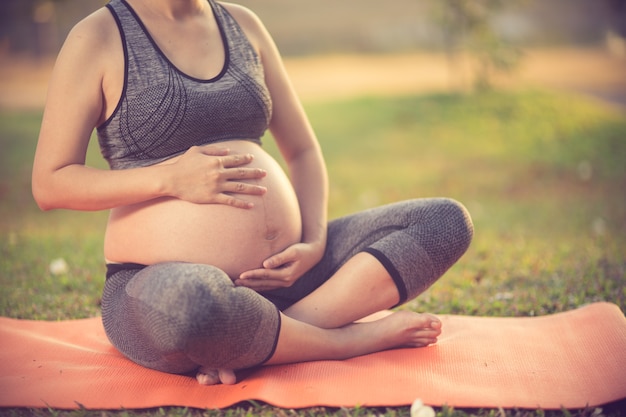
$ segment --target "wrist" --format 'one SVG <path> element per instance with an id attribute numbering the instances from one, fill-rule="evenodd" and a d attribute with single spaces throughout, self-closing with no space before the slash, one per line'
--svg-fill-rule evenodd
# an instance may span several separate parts
<path id="1" fill-rule="evenodd" d="M 319 238 L 307 240 L 303 240 L 303 244 L 304 243 L 310 246 L 320 259 L 323 255 L 325 251 L 326 247 L 326 239 L 321 237 L 317 237 Z"/>
<path id="2" fill-rule="evenodd" d="M 168 165 L 159 165 L 154 167 L 155 169 L 153 184 L 153 192 L 155 195 L 155 197 L 174 197 L 174 189 L 170 166 Z"/>

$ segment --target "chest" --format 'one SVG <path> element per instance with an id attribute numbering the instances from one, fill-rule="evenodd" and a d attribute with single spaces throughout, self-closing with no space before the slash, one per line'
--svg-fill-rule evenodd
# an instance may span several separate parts
<path id="1" fill-rule="evenodd" d="M 226 57 L 225 45 L 219 28 L 216 24 L 205 19 L 189 24 L 174 23 L 154 25 L 146 24 L 148 33 L 157 47 L 173 66 L 186 75 L 197 79 L 208 80 L 217 76 L 223 69 Z"/>

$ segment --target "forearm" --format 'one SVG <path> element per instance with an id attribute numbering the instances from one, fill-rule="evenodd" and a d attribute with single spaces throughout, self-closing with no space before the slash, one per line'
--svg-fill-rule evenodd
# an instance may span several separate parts
<path id="1" fill-rule="evenodd" d="M 165 177 L 166 171 L 164 166 L 159 166 L 122 170 L 102 170 L 92 168 L 79 164 L 65 166 L 50 173 L 42 173 L 34 172 L 32 185 L 34 198 L 41 209 L 48 210 L 61 208 L 88 211 L 103 210 L 150 200 L 154 198 L 167 195 Z"/>
<path id="2" fill-rule="evenodd" d="M 321 250 L 325 249 L 327 224 L 328 184 L 327 172 L 319 146 L 314 146 L 300 154 L 289 163 L 289 168 L 291 176 L 291 180 L 298 198 L 301 212 L 303 228 L 302 242 L 320 245 Z"/>
<path id="3" fill-rule="evenodd" d="M 327 172 L 319 144 L 302 106 L 291 84 L 278 50 L 271 37 L 259 21 L 253 22 L 255 33 L 266 74 L 266 83 L 271 93 L 273 105 L 272 119 L 270 129 L 288 166 L 290 177 L 298 199 L 302 217 L 303 231 L 302 242 L 318 245 L 322 253 L 326 243 L 328 189 Z"/>

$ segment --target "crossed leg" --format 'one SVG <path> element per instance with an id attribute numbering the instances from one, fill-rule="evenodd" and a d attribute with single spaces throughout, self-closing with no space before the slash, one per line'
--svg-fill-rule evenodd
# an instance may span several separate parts
<path id="1" fill-rule="evenodd" d="M 339 360 L 398 347 L 423 347 L 436 342 L 441 330 L 441 322 L 434 315 L 399 311 L 376 321 L 355 323 L 359 319 L 397 304 L 399 296 L 396 286 L 385 268 L 369 253 L 360 253 L 352 258 L 319 288 L 283 312 L 277 347 L 273 355 L 265 364 L 279 364 L 328 359 Z M 233 370 L 219 370 L 200 368 L 196 378 L 200 383 L 209 385 L 218 383 L 231 384 L 237 382 Z"/>
<path id="2" fill-rule="evenodd" d="M 343 218 L 333 223 L 333 239 L 330 239 L 331 224 L 329 227 L 329 245 L 334 245 L 327 252 L 336 258 L 331 264 L 347 254 L 345 263 L 324 282 L 291 305 L 287 304 L 283 310 L 277 347 L 267 364 L 274 364 L 327 359 L 343 359 L 397 347 L 420 347 L 435 343 L 441 332 L 441 321 L 433 315 L 399 311 L 373 322 L 359 323 L 354 322 L 378 311 L 387 309 L 418 295 L 435 281 L 463 255 L 472 240 L 473 228 L 469 215 L 462 205 L 450 199 L 426 199 L 401 202 Z M 234 372 L 221 370 L 213 382 L 235 382 Z M 327 276 L 314 271 L 314 275 Z"/>

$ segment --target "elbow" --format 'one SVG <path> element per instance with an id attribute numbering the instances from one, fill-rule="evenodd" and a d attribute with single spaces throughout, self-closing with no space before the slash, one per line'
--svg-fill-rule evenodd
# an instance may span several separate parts
<path id="1" fill-rule="evenodd" d="M 32 192 L 33 196 L 36 203 L 40 210 L 44 211 L 48 211 L 53 209 L 54 208 L 53 204 L 49 201 L 49 199 L 45 197 L 44 193 L 43 193 L 34 186 L 33 185 Z"/>
<path id="2" fill-rule="evenodd" d="M 37 205 L 41 211 L 45 211 L 44 212 L 52 210 L 56 208 L 56 207 L 50 204 L 43 202 L 40 200 L 36 200 Z"/>
<path id="3" fill-rule="evenodd" d="M 55 202 L 54 193 L 49 191 L 51 187 L 47 186 L 35 177 L 33 177 L 31 187 L 32 194 L 35 201 L 38 207 L 43 211 L 48 211 L 53 209 L 58 208 Z"/>

